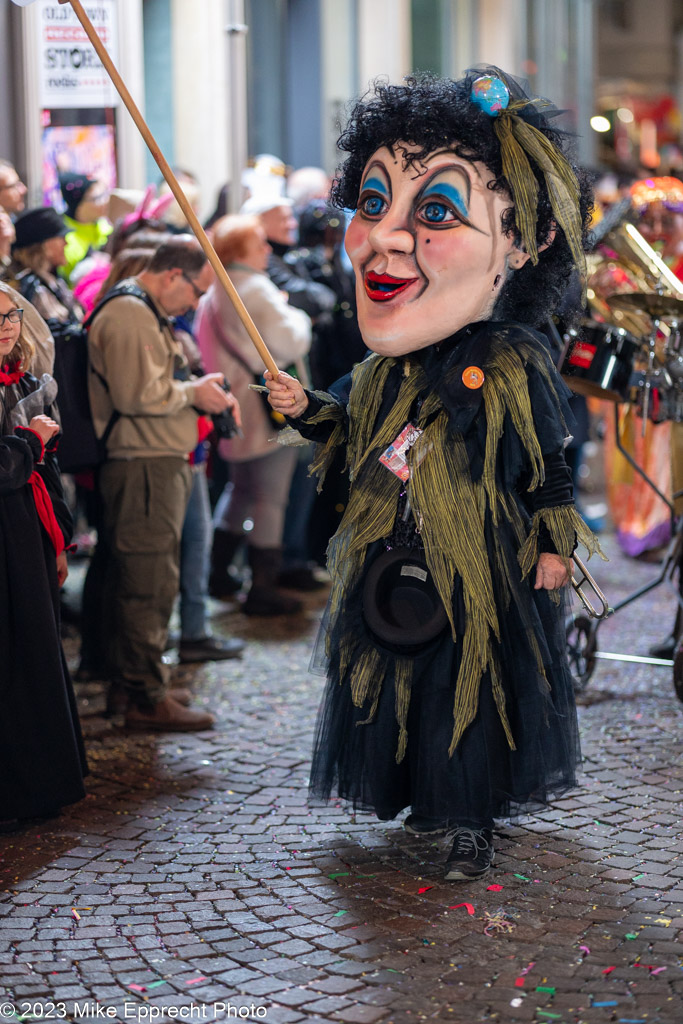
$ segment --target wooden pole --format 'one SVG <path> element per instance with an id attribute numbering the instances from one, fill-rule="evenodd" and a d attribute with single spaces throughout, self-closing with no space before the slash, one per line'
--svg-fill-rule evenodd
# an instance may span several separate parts
<path id="1" fill-rule="evenodd" d="M 59 0 L 60 4 L 70 3 L 76 15 L 135 123 L 167 183 L 215 272 L 220 283 L 226 292 L 250 338 L 270 373 L 276 378 L 279 372 L 276 364 L 205 232 L 145 121 L 83 7 L 80 0 Z"/>

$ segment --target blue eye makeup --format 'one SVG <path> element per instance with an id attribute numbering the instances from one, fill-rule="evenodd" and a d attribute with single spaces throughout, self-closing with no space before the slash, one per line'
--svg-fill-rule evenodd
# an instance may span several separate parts
<path id="1" fill-rule="evenodd" d="M 370 174 L 364 181 L 361 187 L 357 208 L 363 215 L 369 218 L 376 218 L 386 212 L 390 198 L 390 190 L 388 184 L 382 177 Z"/>
<path id="2" fill-rule="evenodd" d="M 371 189 L 381 193 L 384 197 L 388 196 L 388 190 L 386 185 L 380 178 L 374 177 L 368 177 L 363 183 L 361 190 L 361 194 L 367 190 Z"/>
<path id="3" fill-rule="evenodd" d="M 467 207 L 461 193 L 456 187 L 445 181 L 442 180 L 430 185 L 424 192 L 422 196 L 422 200 L 427 200 L 431 196 L 437 197 L 449 200 L 457 212 L 462 218 L 467 219 L 468 215 Z M 440 205 L 432 201 L 428 206 Z"/>

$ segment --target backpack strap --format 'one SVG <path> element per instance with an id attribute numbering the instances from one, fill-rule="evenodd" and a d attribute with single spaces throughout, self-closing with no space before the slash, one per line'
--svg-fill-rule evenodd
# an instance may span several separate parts
<path id="1" fill-rule="evenodd" d="M 132 279 L 115 284 L 103 297 L 83 322 L 82 327 L 88 332 L 92 324 L 93 320 L 100 310 L 112 300 L 120 296 L 132 296 L 143 302 L 154 314 L 161 330 L 171 325 L 168 318 L 161 314 L 151 298 L 143 288 Z M 99 379 L 105 390 L 109 391 L 108 385 L 104 377 L 100 374 L 90 365 L 90 369 Z M 106 437 L 110 429 L 108 425 Z"/>
<path id="2" fill-rule="evenodd" d="M 82 326 L 87 334 L 92 324 L 94 318 L 104 306 L 114 299 L 120 296 L 132 296 L 143 302 L 154 314 L 161 330 L 170 326 L 170 321 L 160 313 L 151 298 L 144 289 L 133 280 L 127 280 L 119 283 L 111 288 L 103 297 L 83 322 Z M 113 428 L 121 416 L 120 412 L 114 408 L 102 436 L 99 440 L 104 450 Z M 98 379 L 106 391 L 109 392 L 109 387 L 105 378 L 93 368 L 88 360 L 89 369 Z"/>
<path id="3" fill-rule="evenodd" d="M 132 296 L 143 302 L 154 314 L 161 329 L 171 326 L 169 319 L 160 313 L 150 296 L 138 283 L 131 279 L 114 285 L 102 298 L 84 321 L 82 326 L 89 329 L 95 316 L 110 301 L 120 296 Z"/>

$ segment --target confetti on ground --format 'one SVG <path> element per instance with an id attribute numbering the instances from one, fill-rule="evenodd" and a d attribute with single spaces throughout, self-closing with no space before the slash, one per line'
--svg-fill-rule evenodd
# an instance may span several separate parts
<path id="1" fill-rule="evenodd" d="M 335 917 L 339 917 L 342 916 L 348 912 L 345 910 L 340 910 L 334 914 Z"/>
<path id="2" fill-rule="evenodd" d="M 484 929 L 484 934 L 490 937 L 497 932 L 510 932 L 516 927 L 515 922 L 509 919 L 503 910 L 492 913 L 485 911 L 484 916 L 486 923 Z"/>
<path id="3" fill-rule="evenodd" d="M 605 975 L 609 974 L 616 969 L 616 966 L 611 966 L 601 971 L 603 972 L 600 972 Z"/>
<path id="4" fill-rule="evenodd" d="M 593 1007 L 607 1007 L 614 1006 L 618 1005 L 618 1001 L 614 1000 L 604 1001 L 592 1002 L 591 1005 Z"/>
<path id="5" fill-rule="evenodd" d="M 166 980 L 162 979 L 152 983 L 147 986 L 147 989 L 150 990 L 157 988 L 168 983 Z"/>
<path id="6" fill-rule="evenodd" d="M 348 876 L 350 875 L 350 872 L 346 871 L 347 872 L 337 872 L 333 873 L 328 876 L 329 878 L 333 879 L 337 877 Z"/>
<path id="7" fill-rule="evenodd" d="M 199 976 L 189 980 L 185 982 L 187 986 L 199 983 L 208 980 L 206 976 Z"/>
<path id="8" fill-rule="evenodd" d="M 515 983 L 515 987 L 523 987 L 524 983 L 524 978 L 527 973 L 534 967 L 536 962 L 535 961 L 529 963 L 527 967 L 522 969 L 520 976 L 516 979 Z"/>
<path id="9" fill-rule="evenodd" d="M 516 997 L 511 1000 L 510 1005 L 514 1007 L 518 1007 L 522 1005 L 523 999 L 520 997 Z"/>
<path id="10" fill-rule="evenodd" d="M 651 975 L 657 975 L 662 972 L 668 969 L 665 965 L 661 967 L 655 968 L 651 968 L 650 971 Z"/>
<path id="11" fill-rule="evenodd" d="M 585 945 L 581 945 L 580 948 L 579 946 L 580 950 L 584 955 L 585 956 L 590 955 L 590 951 L 591 952 L 589 947 Z"/>
<path id="12" fill-rule="evenodd" d="M 422 894 L 432 889 L 434 887 L 432 886 L 426 886 L 418 889 L 418 894 Z"/>
<path id="13" fill-rule="evenodd" d="M 549 1012 L 550 1011 L 544 1011 L 538 1008 L 536 1010 L 537 1015 L 540 1016 L 551 1019 L 561 1019 L 561 1014 Z"/>
<path id="14" fill-rule="evenodd" d="M 503 886 L 498 884 L 493 884 L 487 887 L 487 891 L 490 891 L 499 892 L 503 890 Z"/>
<path id="15" fill-rule="evenodd" d="M 549 994 L 554 995 L 556 991 L 556 987 L 541 986 L 537 986 L 535 992 L 544 992 Z"/>
<path id="16" fill-rule="evenodd" d="M 636 933 L 626 933 L 625 936 L 626 939 L 631 940 L 635 939 L 638 937 Z"/>
<path id="17" fill-rule="evenodd" d="M 636 881 L 644 877 L 645 877 L 644 873 L 640 873 L 632 878 L 632 881 Z"/>
<path id="18" fill-rule="evenodd" d="M 80 915 L 75 908 L 72 908 L 72 916 L 74 920 L 79 921 L 80 921 L 81 917 Z"/>
<path id="19" fill-rule="evenodd" d="M 515 877 L 522 880 L 526 881 L 530 881 L 531 879 L 521 874 L 515 873 L 514 876 Z"/>
<path id="20" fill-rule="evenodd" d="M 128 988 L 134 991 L 143 992 L 147 991 L 146 986 L 140 985 L 134 983 L 128 984 Z"/>
<path id="21" fill-rule="evenodd" d="M 468 903 L 460 903 L 460 904 L 449 906 L 448 910 L 449 909 L 456 909 L 460 907 L 465 907 L 469 915 L 472 916 L 475 914 L 475 910 L 472 904 Z"/>

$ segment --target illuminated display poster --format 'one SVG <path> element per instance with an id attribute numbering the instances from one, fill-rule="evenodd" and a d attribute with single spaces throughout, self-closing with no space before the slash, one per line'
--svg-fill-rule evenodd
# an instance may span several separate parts
<path id="1" fill-rule="evenodd" d="M 60 4 L 55 0 L 38 0 L 36 7 L 38 39 L 39 92 L 40 104 L 43 109 L 78 108 L 109 108 L 117 106 L 120 101 L 117 93 L 70 5 Z M 117 0 L 89 0 L 84 7 L 98 34 L 116 63 L 118 46 L 117 23 Z"/>

